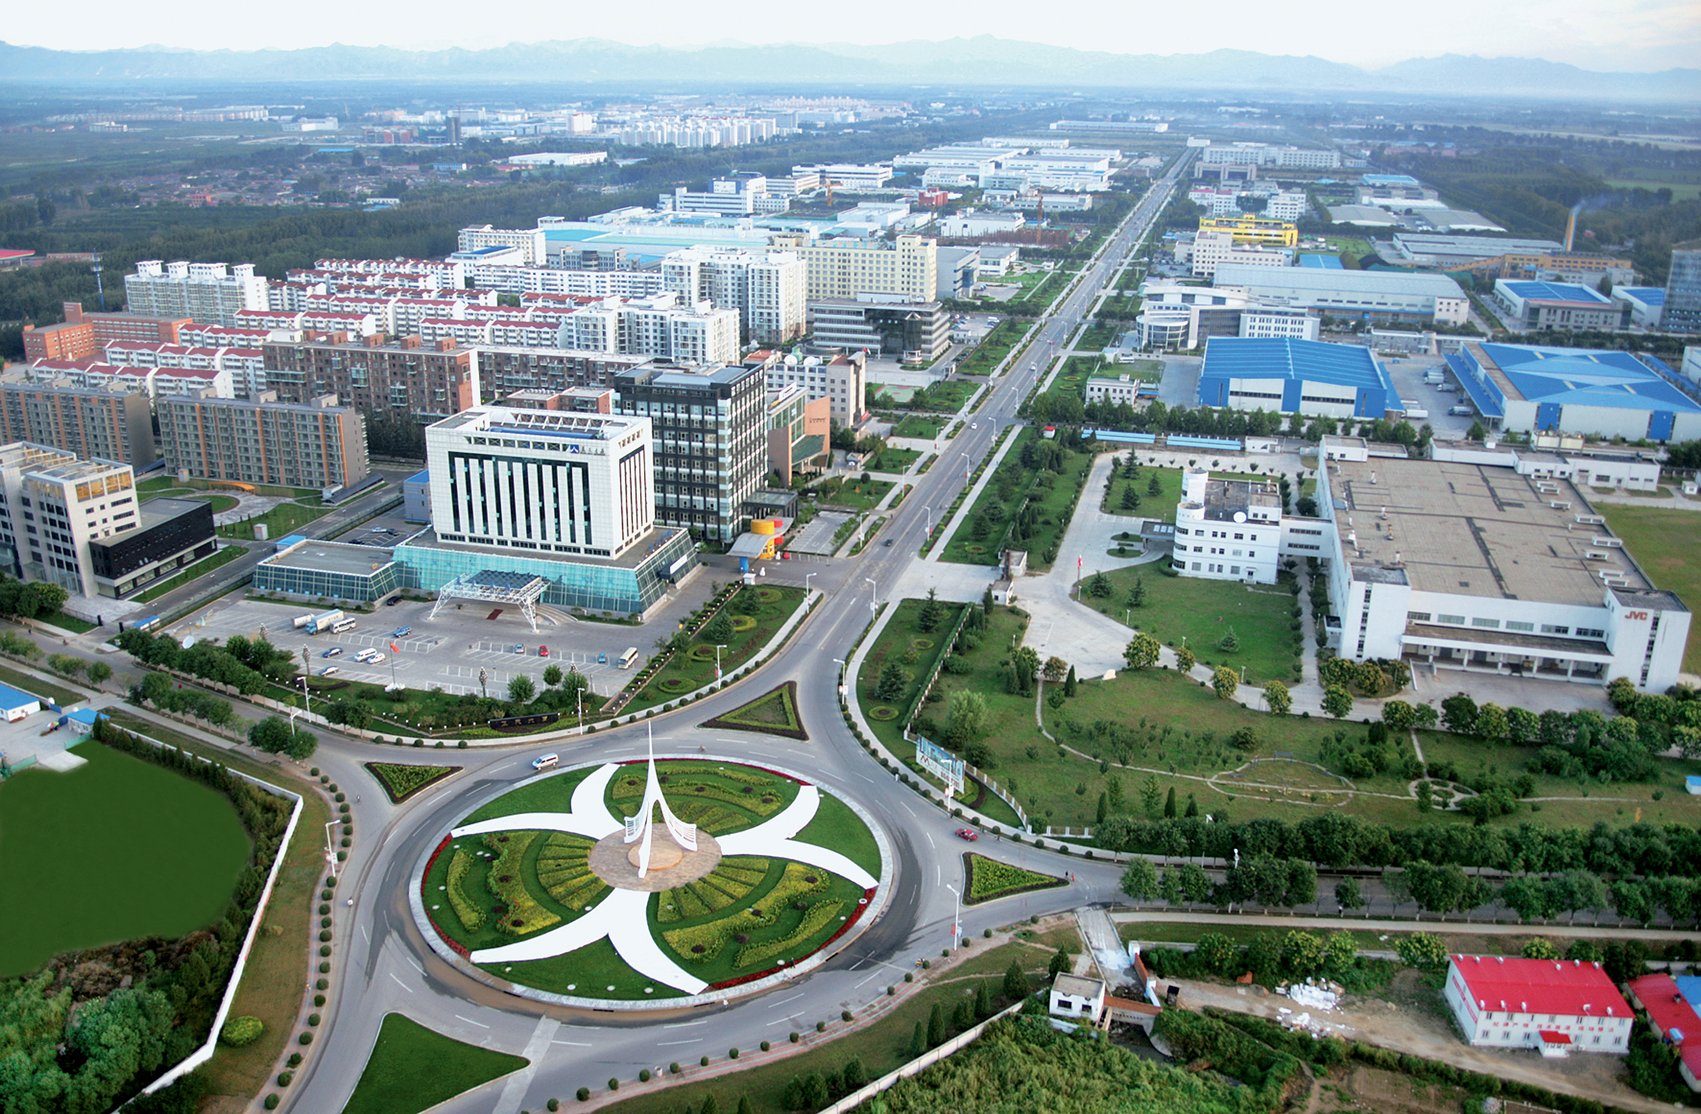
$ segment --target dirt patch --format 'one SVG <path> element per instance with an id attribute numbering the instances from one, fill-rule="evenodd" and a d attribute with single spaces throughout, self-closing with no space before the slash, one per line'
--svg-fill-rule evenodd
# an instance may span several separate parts
<path id="1" fill-rule="evenodd" d="M 1461 1110 L 1468 1093 L 1460 1088 L 1431 1083 L 1393 1072 L 1362 1065 L 1338 1066 L 1314 1081 L 1305 1109 L 1308 1114 L 1328 1114 L 1335 1111 L 1363 1111 L 1378 1114 L 1433 1114 L 1437 1111 Z"/>

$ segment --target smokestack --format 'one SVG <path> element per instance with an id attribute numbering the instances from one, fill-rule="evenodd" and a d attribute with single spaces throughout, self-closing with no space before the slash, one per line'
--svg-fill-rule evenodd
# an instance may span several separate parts
<path id="1" fill-rule="evenodd" d="M 1570 209 L 1564 242 L 1564 249 L 1568 254 L 1573 250 L 1576 222 L 1578 213 L 1581 208 L 1581 202 Z"/>

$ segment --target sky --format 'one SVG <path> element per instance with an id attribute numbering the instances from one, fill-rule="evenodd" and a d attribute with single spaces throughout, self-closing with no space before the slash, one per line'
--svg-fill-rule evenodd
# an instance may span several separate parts
<path id="1" fill-rule="evenodd" d="M 981 0 L 973 6 L 869 0 L 853 5 L 799 4 L 792 0 L 751 0 L 733 7 L 693 0 L 647 0 L 643 5 L 561 4 L 556 0 L 503 0 L 498 27 L 486 29 L 468 17 L 481 11 L 457 0 L 371 0 L 364 4 L 302 0 L 281 7 L 214 0 L 176 0 L 163 20 L 159 9 L 126 0 L 95 0 L 71 20 L 51 4 L 18 4 L 8 16 L 0 34 L 10 44 L 68 49 L 107 49 L 151 45 L 195 49 L 293 48 L 337 43 L 410 49 L 477 48 L 551 39 L 604 38 L 632 44 L 684 47 L 712 42 L 875 44 L 990 34 L 1007 39 L 1129 54 L 1192 54 L 1226 47 L 1275 54 L 1311 55 L 1372 69 L 1410 58 L 1446 54 L 1543 58 L 1592 70 L 1642 72 L 1701 65 L 1701 3 L 1691 0 L 1432 0 L 1421 5 L 1359 6 L 1301 0 L 1273 6 L 1268 0 L 1215 0 L 1203 9 L 1189 4 L 1100 0 L 1053 9 L 1024 0 Z M 735 25 L 722 16 L 731 9 L 739 13 Z"/>

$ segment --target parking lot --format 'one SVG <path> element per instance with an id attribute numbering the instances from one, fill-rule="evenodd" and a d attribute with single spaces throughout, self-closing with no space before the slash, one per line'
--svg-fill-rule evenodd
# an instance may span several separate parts
<path id="1" fill-rule="evenodd" d="M 1413 419 L 1413 425 L 1430 424 L 1437 440 L 1448 441 L 1463 440 L 1477 416 L 1474 412 L 1466 416 L 1447 414 L 1450 407 L 1469 404 L 1469 398 L 1459 391 L 1457 381 L 1447 369 L 1445 361 L 1439 357 L 1414 357 L 1410 358 L 1380 358 L 1394 382 L 1402 399 L 1409 400 L 1428 412 L 1428 418 Z M 1446 382 L 1439 386 L 1423 382 L 1425 374 L 1433 369 L 1444 370 Z M 1452 387 L 1453 392 L 1444 391 L 1440 387 Z"/>
<path id="2" fill-rule="evenodd" d="M 485 670 L 485 689 L 494 695 L 505 690 L 511 676 L 526 675 L 541 687 L 543 670 L 553 663 L 585 673 L 594 692 L 607 695 L 617 692 L 631 676 L 618 665 L 626 648 L 637 647 L 640 662 L 655 651 L 657 641 L 672 636 L 683 616 L 706 601 L 713 587 L 709 577 L 699 576 L 653 619 L 641 626 L 576 619 L 548 606 L 539 606 L 536 634 L 519 609 L 467 601 L 452 602 L 434 619 L 429 619 L 434 603 L 409 600 L 368 613 L 350 612 L 356 628 L 340 634 L 308 634 L 292 625 L 295 618 L 325 611 L 322 607 L 229 597 L 220 600 L 172 625 L 168 632 L 179 638 L 226 640 L 237 633 L 252 638 L 264 632 L 269 641 L 299 653 L 305 646 L 316 676 L 331 668 L 334 676 L 367 683 L 460 693 L 480 691 L 479 672 Z M 379 664 L 355 662 L 355 654 L 369 646 L 386 656 Z M 332 647 L 342 651 L 326 658 Z"/>

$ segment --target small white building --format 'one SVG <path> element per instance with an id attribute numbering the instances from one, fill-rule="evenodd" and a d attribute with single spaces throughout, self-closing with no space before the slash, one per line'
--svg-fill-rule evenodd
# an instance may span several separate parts
<path id="1" fill-rule="evenodd" d="M 1066 973 L 1060 973 L 1055 978 L 1049 993 L 1048 1009 L 1051 1016 L 1086 1020 L 1096 1024 L 1103 1012 L 1106 998 L 1106 985 L 1102 980 L 1085 978 Z"/>
<path id="2" fill-rule="evenodd" d="M 1174 566 L 1184 576 L 1272 584 L 1276 581 L 1284 527 L 1279 488 L 1275 482 L 1221 479 L 1213 480 L 1207 471 L 1190 471 L 1184 475 L 1175 521 Z"/>
<path id="3" fill-rule="evenodd" d="M 1106 400 L 1133 406 L 1137 399 L 1137 391 L 1141 381 L 1134 380 L 1128 373 L 1116 377 L 1102 376 L 1090 376 L 1086 381 L 1083 400 L 1088 404 Z"/>
<path id="4" fill-rule="evenodd" d="M 1535 1050 L 1550 1058 L 1562 1057 L 1573 1051 L 1627 1055 L 1634 1013 L 1599 963 L 1496 956 L 1452 955 L 1443 997 L 1470 1045 Z"/>

